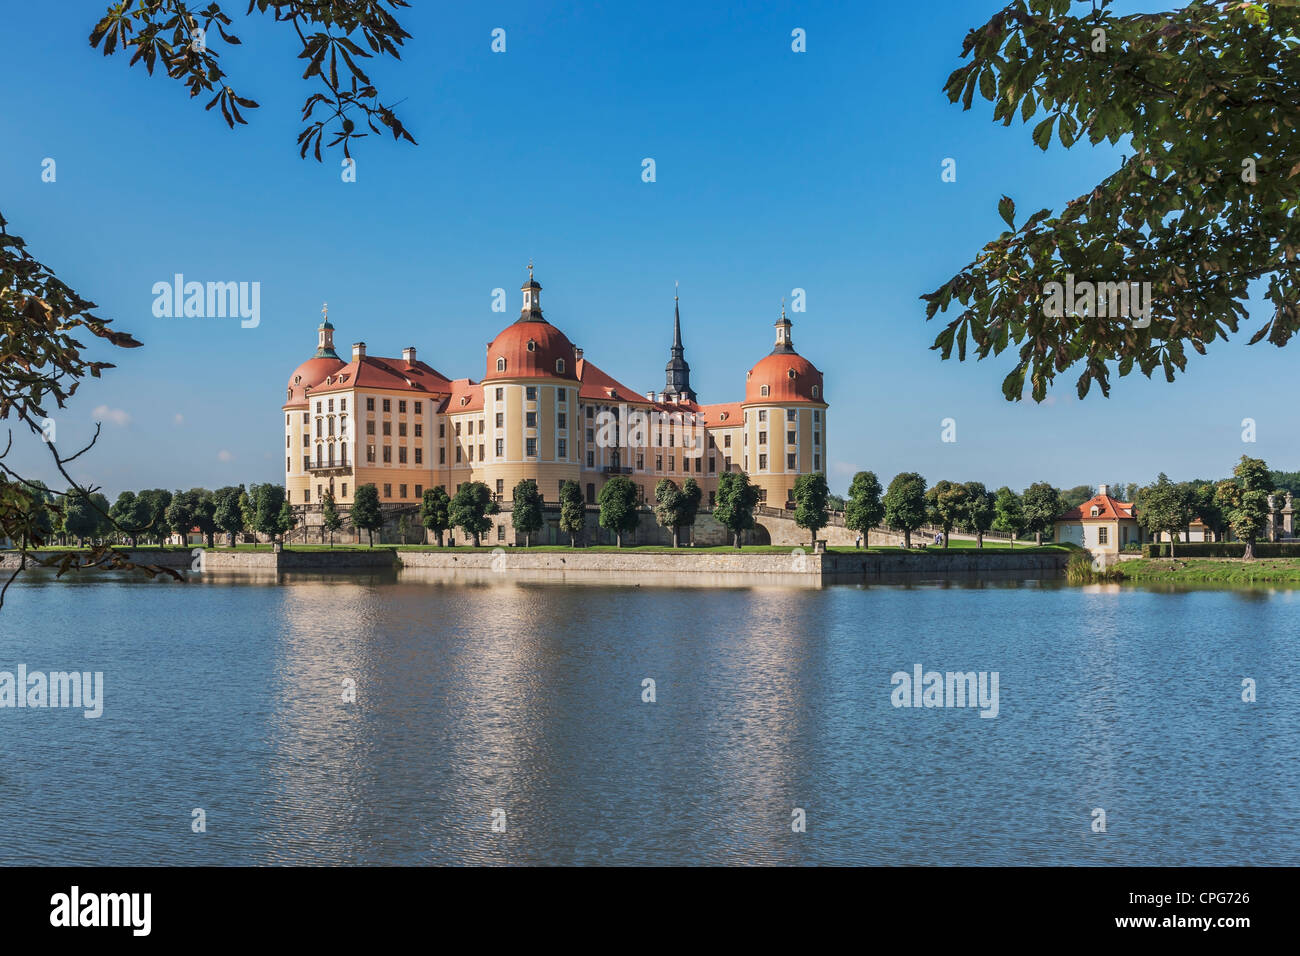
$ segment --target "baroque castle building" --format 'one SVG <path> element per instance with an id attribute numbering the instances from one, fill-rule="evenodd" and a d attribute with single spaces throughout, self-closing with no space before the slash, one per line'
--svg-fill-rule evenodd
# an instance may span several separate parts
<path id="1" fill-rule="evenodd" d="M 520 479 L 533 478 L 546 501 L 556 503 L 562 481 L 576 481 L 591 504 L 608 478 L 622 474 L 637 484 L 642 500 L 653 504 L 655 484 L 667 477 L 679 485 L 690 476 L 701 486 L 704 506 L 713 506 L 719 473 L 746 471 L 768 505 L 784 506 L 799 475 L 826 471 L 827 409 L 822 372 L 795 350 L 785 309 L 776 323 L 775 345 L 746 373 L 743 401 L 701 405 L 690 379 L 676 300 L 672 342 L 663 391 L 638 393 L 599 368 L 542 314 L 540 291 L 530 268 L 519 318 L 496 335 L 487 348 L 483 379 L 449 378 L 418 358 L 413 346 L 396 359 L 368 355 L 364 341 L 353 345 L 349 362 L 336 353 L 328 313 L 318 329 L 317 351 L 290 374 L 283 411 L 286 441 L 285 488 L 291 505 L 319 505 L 327 488 L 340 505 L 350 505 L 358 485 L 375 483 L 383 505 L 417 505 L 426 489 L 441 485 L 451 495 L 463 482 L 480 481 L 505 503 Z"/>

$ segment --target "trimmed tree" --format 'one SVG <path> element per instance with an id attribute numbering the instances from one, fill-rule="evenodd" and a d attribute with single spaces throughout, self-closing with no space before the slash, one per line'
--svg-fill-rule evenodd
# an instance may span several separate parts
<path id="1" fill-rule="evenodd" d="M 244 495 L 243 487 L 227 486 L 216 491 L 213 496 L 215 505 L 214 522 L 218 529 L 229 535 L 230 545 L 233 549 L 236 543 L 236 536 L 244 530 L 246 526 L 240 503 Z"/>
<path id="2" fill-rule="evenodd" d="M 330 547 L 332 547 L 335 533 L 342 527 L 343 522 L 337 510 L 335 499 L 331 489 L 326 489 L 323 496 L 322 513 L 322 531 L 328 534 Z"/>
<path id="3" fill-rule="evenodd" d="M 1234 469 L 1234 478 L 1219 482 L 1215 494 L 1215 502 L 1221 509 L 1234 535 L 1245 543 L 1243 559 L 1254 560 L 1254 544 L 1267 525 L 1269 515 L 1268 496 L 1272 483 L 1266 464 L 1261 459 L 1253 459 L 1243 455 L 1239 463 Z"/>
<path id="4" fill-rule="evenodd" d="M 849 489 L 849 496 L 844 508 L 844 522 L 847 529 L 861 534 L 864 545 L 869 546 L 869 531 L 878 526 L 884 517 L 884 506 L 881 499 L 882 488 L 875 474 L 869 471 L 863 471 L 855 474 Z"/>
<path id="5" fill-rule="evenodd" d="M 583 533 L 585 526 L 585 504 L 580 486 L 576 481 L 566 480 L 561 485 L 559 490 L 560 508 L 559 529 L 570 535 L 571 547 L 576 547 L 576 536 Z"/>
<path id="6" fill-rule="evenodd" d="M 687 477 L 683 483 L 681 490 L 682 496 L 681 509 L 680 507 L 681 526 L 689 529 L 690 543 L 694 544 L 694 526 L 703 494 L 702 489 L 693 477 Z"/>
<path id="7" fill-rule="evenodd" d="M 490 517 L 499 513 L 500 507 L 485 483 L 479 482 L 467 482 L 462 484 L 450 501 L 449 518 L 453 526 L 459 528 L 473 538 L 475 548 L 481 544 L 481 536 L 493 526 Z"/>
<path id="8" fill-rule="evenodd" d="M 944 549 L 948 549 L 951 530 L 961 523 L 966 512 L 967 504 L 966 490 L 963 485 L 945 480 L 941 480 L 926 493 L 927 520 L 941 529 Z"/>
<path id="9" fill-rule="evenodd" d="M 95 510 L 89 499 L 76 489 L 69 489 L 64 500 L 64 528 L 67 534 L 76 539 L 79 546 L 84 546 L 86 540 L 95 536 L 99 526 L 100 516 Z"/>
<path id="10" fill-rule="evenodd" d="M 663 478 L 656 485 L 654 494 L 655 498 L 654 515 L 659 526 L 670 529 L 672 537 L 672 546 L 676 549 L 679 545 L 678 528 L 682 522 L 681 513 L 684 502 L 682 491 L 674 482 L 667 478 Z"/>
<path id="11" fill-rule="evenodd" d="M 189 532 L 194 525 L 195 515 L 195 501 L 189 492 L 176 491 L 165 511 L 165 519 L 167 527 L 173 532 L 180 536 L 182 546 L 187 545 Z"/>
<path id="12" fill-rule="evenodd" d="M 759 489 L 749 481 L 748 476 L 742 471 L 728 471 L 720 474 L 715 499 L 714 518 L 732 533 L 734 545 L 737 549 L 741 549 L 741 534 L 754 526 L 754 511 L 759 499 Z"/>
<path id="13" fill-rule="evenodd" d="M 1011 548 L 1014 548 L 1015 540 L 1024 531 L 1026 521 L 1020 496 L 1008 487 L 1004 486 L 996 492 L 994 503 L 995 514 L 992 525 L 993 529 L 1010 534 Z"/>
<path id="14" fill-rule="evenodd" d="M 282 526 L 282 511 L 286 501 L 283 487 L 269 483 L 257 485 L 254 530 L 270 536 L 273 542 L 278 540 L 283 531 Z"/>
<path id="15" fill-rule="evenodd" d="M 977 548 L 982 549 L 983 545 L 984 535 L 991 527 L 996 514 L 994 497 L 981 482 L 971 481 L 963 485 L 966 498 L 965 507 L 959 526 L 964 531 L 975 534 L 977 539 Z"/>
<path id="16" fill-rule="evenodd" d="M 295 527 L 298 522 L 298 519 L 294 512 L 291 504 L 287 499 L 283 501 L 278 514 L 276 523 L 282 544 L 285 535 Z"/>
<path id="17" fill-rule="evenodd" d="M 203 488 L 195 488 L 188 492 L 192 501 L 194 525 L 204 537 L 206 547 L 211 548 L 215 546 L 214 538 L 217 527 L 215 521 L 215 503 L 212 493 Z"/>
<path id="18" fill-rule="evenodd" d="M 526 478 L 518 482 L 514 487 L 512 494 L 512 506 L 511 523 L 516 533 L 524 535 L 525 547 L 531 546 L 531 536 L 540 530 L 544 525 L 543 497 L 534 479 Z"/>
<path id="19" fill-rule="evenodd" d="M 600 508 L 599 517 L 599 525 L 615 533 L 617 547 L 622 548 L 622 534 L 634 531 L 639 526 L 639 513 L 637 507 L 637 486 L 626 476 L 613 476 L 600 490 L 597 500 Z"/>
<path id="20" fill-rule="evenodd" d="M 926 480 L 918 473 L 900 473 L 892 479 L 883 499 L 884 521 L 887 527 L 904 535 L 904 547 L 910 549 L 910 534 L 923 525 L 926 519 Z"/>
<path id="21" fill-rule="evenodd" d="M 1053 527 L 1055 522 L 1066 509 L 1062 504 L 1060 491 L 1050 484 L 1045 482 L 1032 483 L 1022 496 L 1022 503 L 1026 530 L 1035 533 L 1036 545 L 1041 546 L 1044 532 Z"/>
<path id="22" fill-rule="evenodd" d="M 355 490 L 351 518 L 352 523 L 356 529 L 367 531 L 369 547 L 373 547 L 373 532 L 382 529 L 383 521 L 377 486 L 371 482 L 358 486 Z"/>
<path id="23" fill-rule="evenodd" d="M 423 526 L 435 533 L 437 545 L 442 548 L 444 532 L 451 527 L 449 512 L 450 498 L 443 486 L 436 486 L 423 492 L 420 510 L 420 515 Z"/>
<path id="24" fill-rule="evenodd" d="M 1143 488 L 1141 494 L 1142 507 L 1136 516 L 1139 523 L 1153 538 L 1162 531 L 1170 536 L 1170 558 L 1174 557 L 1176 536 L 1186 530 L 1194 515 L 1194 499 L 1187 485 L 1172 483 L 1164 473 L 1160 473 L 1155 484 Z"/>
<path id="25" fill-rule="evenodd" d="M 825 476 L 820 471 L 799 476 L 796 480 L 792 492 L 796 504 L 795 515 L 795 522 L 797 526 L 809 531 L 811 536 L 811 545 L 815 550 L 817 533 L 830 522 L 827 508 L 829 492 Z"/>
<path id="26" fill-rule="evenodd" d="M 147 503 L 142 501 L 133 491 L 122 491 L 110 509 L 110 518 L 133 549 L 137 546 L 139 536 L 146 530 L 149 519 Z"/>

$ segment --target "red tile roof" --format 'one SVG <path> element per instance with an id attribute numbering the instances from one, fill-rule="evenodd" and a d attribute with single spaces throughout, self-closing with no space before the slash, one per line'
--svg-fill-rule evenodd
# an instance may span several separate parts
<path id="1" fill-rule="evenodd" d="M 449 383 L 449 395 L 438 409 L 438 413 L 449 414 L 478 411 L 484 409 L 484 393 L 483 386 L 467 378 L 455 380 Z"/>
<path id="2" fill-rule="evenodd" d="M 715 427 L 720 426 L 729 427 L 743 424 L 743 408 L 740 402 L 705 405 L 697 407 L 706 426 Z"/>
<path id="3" fill-rule="evenodd" d="M 654 404 L 643 395 L 617 381 L 589 361 L 584 358 L 577 361 L 577 375 L 580 381 L 579 395 L 582 400 L 619 403 L 647 406 Z"/>
<path id="4" fill-rule="evenodd" d="M 1135 519 L 1133 503 L 1122 502 L 1108 495 L 1097 494 L 1080 505 L 1065 512 L 1057 521 L 1079 521 L 1127 519 Z M 1098 514 L 1094 516 L 1091 512 L 1093 506 L 1098 507 Z"/>
<path id="5" fill-rule="evenodd" d="M 349 389 L 358 387 L 445 394 L 450 391 L 450 381 L 421 360 L 410 364 L 403 359 L 386 358 L 368 355 L 352 361 L 325 375 L 311 387 L 310 395 Z"/>

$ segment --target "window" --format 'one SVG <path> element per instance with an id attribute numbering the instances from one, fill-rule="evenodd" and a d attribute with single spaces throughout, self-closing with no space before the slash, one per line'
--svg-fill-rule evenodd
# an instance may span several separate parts
<path id="1" fill-rule="evenodd" d="M 562 430 L 567 429 L 567 417 L 565 413 L 561 412 L 557 414 L 557 427 Z"/>
<path id="2" fill-rule="evenodd" d="M 656 472 L 663 472 L 663 455 L 657 455 L 655 460 L 656 462 L 655 466 Z"/>
<path id="3" fill-rule="evenodd" d="M 768 385 L 762 385 L 760 388 L 760 394 L 763 398 L 769 396 L 770 390 Z"/>
<path id="4" fill-rule="evenodd" d="M 422 401 L 416 401 L 414 404 L 414 414 L 418 416 L 422 415 Z M 417 498 L 419 495 L 418 490 L 420 486 L 416 486 L 417 488 Z"/>
<path id="5" fill-rule="evenodd" d="M 290 435 L 286 435 L 286 448 L 292 447 L 291 446 L 291 437 Z"/>
<path id="6" fill-rule="evenodd" d="M 814 410 L 812 419 L 814 423 L 819 423 L 821 419 L 820 418 L 821 410 Z"/>
<path id="7" fill-rule="evenodd" d="M 398 429 L 398 433 L 399 437 L 407 437 L 407 426 L 405 422 L 399 422 Z"/>
<path id="8" fill-rule="evenodd" d="M 485 445 L 483 444 L 478 445 L 479 451 L 479 459 L 484 461 L 485 457 Z"/>
<path id="9" fill-rule="evenodd" d="M 820 445 L 820 432 L 814 430 L 813 435 L 813 442 L 814 446 Z"/>
<path id="10" fill-rule="evenodd" d="M 440 439 L 445 438 L 445 423 L 440 422 L 438 436 Z"/>
<path id="11" fill-rule="evenodd" d="M 497 359 L 496 368 L 497 372 L 504 372 L 506 369 L 506 360 L 504 357 L 500 357 Z M 497 392 L 500 392 L 499 388 Z"/>
<path id="12" fill-rule="evenodd" d="M 588 450 L 586 458 L 586 468 L 594 468 L 594 453 Z"/>
<path id="13" fill-rule="evenodd" d="M 318 415 L 322 413 L 322 405 L 321 401 L 317 401 L 315 410 Z"/>
<path id="14" fill-rule="evenodd" d="M 414 487 L 414 497 L 417 499 L 421 499 L 423 494 L 422 484 L 416 484 Z"/>
<path id="15" fill-rule="evenodd" d="M 322 437 L 322 419 L 317 419 L 315 431 L 316 437 Z"/>
<path id="16" fill-rule="evenodd" d="M 814 455 L 814 471 L 821 471 L 821 461 L 819 453 L 818 455 Z"/>
<path id="17" fill-rule="evenodd" d="M 455 435 L 460 437 L 461 433 L 461 422 L 457 421 L 454 426 Z"/>
<path id="18" fill-rule="evenodd" d="M 302 418 L 303 424 L 308 424 L 310 420 L 309 412 L 304 412 Z"/>
<path id="19" fill-rule="evenodd" d="M 594 441 L 594 429 L 590 428 L 586 428 L 586 441 L 590 443 Z"/>
<path id="20" fill-rule="evenodd" d="M 668 458 L 668 471 L 671 472 L 675 471 L 675 457 L 670 455 Z"/>
<path id="21" fill-rule="evenodd" d="M 767 445 L 767 433 L 764 429 L 764 431 L 759 431 L 758 436 L 758 445 Z"/>
<path id="22" fill-rule="evenodd" d="M 418 447 L 414 449 L 414 460 L 415 464 L 422 464 L 422 448 Z"/>
<path id="23" fill-rule="evenodd" d="M 1090 517 L 1097 517 L 1099 514 L 1099 507 L 1094 505 L 1090 510 Z"/>
<path id="24" fill-rule="evenodd" d="M 1103 545 L 1108 544 L 1108 528 L 1103 526 L 1098 528 L 1098 544 Z"/>
<path id="25" fill-rule="evenodd" d="M 639 470 L 644 470 L 644 455 L 638 454 L 636 457 L 636 468 Z"/>
<path id="26" fill-rule="evenodd" d="M 376 446 L 370 443 L 367 447 L 367 454 L 366 459 L 368 463 L 374 463 L 376 460 Z"/>
<path id="27" fill-rule="evenodd" d="M 814 399 L 817 399 L 819 396 L 819 386 L 813 385 L 811 389 L 811 394 Z"/>
<path id="28" fill-rule="evenodd" d="M 348 493 L 348 484 L 344 482 L 341 486 L 341 497 L 347 497 Z"/>
<path id="29" fill-rule="evenodd" d="M 286 472 L 291 472 L 291 457 L 286 455 Z"/>
<path id="30" fill-rule="evenodd" d="M 537 395 L 537 390 L 535 386 L 526 386 L 526 401 L 536 401 Z"/>
<path id="31" fill-rule="evenodd" d="M 403 464 L 407 464 L 407 446 L 403 445 L 398 448 L 399 463 Z"/>
<path id="32" fill-rule="evenodd" d="M 729 433 L 724 436 L 724 448 L 730 448 L 732 443 L 732 437 Z"/>
<path id="33" fill-rule="evenodd" d="M 758 422 L 767 422 L 767 412 L 764 408 L 764 410 L 759 410 L 758 415 Z"/>
<path id="34" fill-rule="evenodd" d="M 456 463 L 460 463 L 462 460 L 462 446 L 457 445 L 455 451 L 456 449 L 456 454 L 455 459 Z"/>
<path id="35" fill-rule="evenodd" d="M 786 419 L 791 422 L 795 421 L 796 417 L 796 411 L 793 409 L 787 409 L 786 414 Z"/>
<path id="36" fill-rule="evenodd" d="M 536 456 L 537 452 L 537 440 L 534 438 L 528 438 L 526 441 L 526 455 L 530 457 Z"/>
<path id="37" fill-rule="evenodd" d="M 341 464 L 345 466 L 348 464 L 347 453 L 347 443 L 343 441 L 340 445 L 340 456 Z"/>
<path id="38" fill-rule="evenodd" d="M 557 453 L 558 457 L 563 458 L 567 457 L 567 445 L 565 439 L 562 438 L 557 440 Z"/>
<path id="39" fill-rule="evenodd" d="M 787 434 L 787 444 L 794 444 L 796 441 L 796 432 L 788 429 Z"/>
<path id="40" fill-rule="evenodd" d="M 557 374 L 564 374 L 565 370 L 565 363 L 563 358 L 557 358 L 555 362 L 555 369 Z"/>
<path id="41" fill-rule="evenodd" d="M 586 485 L 586 502 L 589 504 L 595 504 L 595 490 L 593 482 Z"/>
<path id="42" fill-rule="evenodd" d="M 500 428 L 504 427 L 504 417 L 503 413 L 499 412 L 495 414 L 495 427 L 499 429 Z"/>
<path id="43" fill-rule="evenodd" d="M 495 452 L 496 456 L 501 457 L 504 455 L 504 439 L 498 438 L 495 442 Z"/>
<path id="44" fill-rule="evenodd" d="M 496 526 L 496 536 L 498 541 L 504 541 L 505 537 L 505 527 L 502 523 Z"/>
<path id="45" fill-rule="evenodd" d="M 495 390 L 495 400 L 499 402 L 503 400 L 504 389 L 501 387 L 497 387 Z"/>
<path id="46" fill-rule="evenodd" d="M 384 463 L 391 463 L 392 458 L 391 454 L 392 448 L 390 445 L 383 446 L 382 459 Z"/>
<path id="47" fill-rule="evenodd" d="M 495 490 L 497 495 L 502 495 L 504 491 L 504 479 L 496 479 L 495 486 Z"/>
<path id="48" fill-rule="evenodd" d="M 586 417 L 591 420 L 594 416 L 594 410 L 592 406 L 586 406 Z"/>
<path id="49" fill-rule="evenodd" d="M 385 436 L 391 436 L 391 422 L 385 420 L 382 424 L 382 434 Z"/>
<path id="50" fill-rule="evenodd" d="M 327 411 L 333 414 L 334 408 L 334 401 L 335 400 L 331 399 L 327 401 Z"/>
<path id="51" fill-rule="evenodd" d="M 382 411 L 388 414 L 391 410 L 391 399 L 382 399 Z"/>
<path id="52" fill-rule="evenodd" d="M 529 352 L 536 352 L 536 344 L 534 340 L 530 339 L 526 342 L 526 347 Z"/>
<path id="53" fill-rule="evenodd" d="M 712 474 L 716 472 L 716 458 L 710 456 L 709 461 L 709 473 Z"/>
<path id="54" fill-rule="evenodd" d="M 414 427 L 414 437 L 418 438 L 422 438 L 422 423 L 415 423 L 413 427 Z"/>
<path id="55" fill-rule="evenodd" d="M 374 398 L 366 398 L 366 410 L 373 412 L 375 408 Z"/>
<path id="56" fill-rule="evenodd" d="M 391 484 L 384 484 L 383 489 L 383 497 L 387 498 L 391 498 Z"/>
<path id="57" fill-rule="evenodd" d="M 758 466 L 760 471 L 767 469 L 767 454 L 760 454 L 758 458 Z"/>
<path id="58" fill-rule="evenodd" d="M 557 403 L 562 404 L 566 403 L 567 399 L 567 389 L 563 388 L 559 388 L 557 391 Z"/>
<path id="59" fill-rule="evenodd" d="M 405 414 L 407 410 L 407 404 L 406 400 L 399 400 L 398 407 L 399 414 Z"/>
<path id="60" fill-rule="evenodd" d="M 303 439 L 302 443 L 304 447 L 309 447 L 310 441 L 308 433 L 304 433 L 302 437 Z"/>
<path id="61" fill-rule="evenodd" d="M 792 471 L 796 469 L 796 454 L 787 454 L 787 470 Z"/>
<path id="62" fill-rule="evenodd" d="M 468 460 L 472 462 L 474 459 L 474 446 L 471 444 L 467 446 L 468 452 Z"/>
<path id="63" fill-rule="evenodd" d="M 525 424 L 527 428 L 535 428 L 537 424 L 536 416 L 536 412 L 530 411 L 526 413 L 526 420 Z"/>
<path id="64" fill-rule="evenodd" d="M 443 466 L 446 462 L 446 449 L 441 447 L 439 449 L 439 464 Z"/>
<path id="65" fill-rule="evenodd" d="M 788 370 L 787 375 L 790 380 L 794 380 L 796 376 L 795 370 L 792 368 Z"/>

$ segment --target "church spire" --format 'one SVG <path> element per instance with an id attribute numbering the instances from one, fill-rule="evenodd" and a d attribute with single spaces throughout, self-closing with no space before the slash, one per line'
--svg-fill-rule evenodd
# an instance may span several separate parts
<path id="1" fill-rule="evenodd" d="M 666 401 L 696 401 L 696 395 L 690 385 L 689 379 L 690 369 L 684 358 L 684 347 L 682 343 L 678 294 L 675 288 L 674 303 L 674 327 L 673 342 L 670 352 L 670 359 L 666 366 L 666 381 L 664 394 Z"/>

